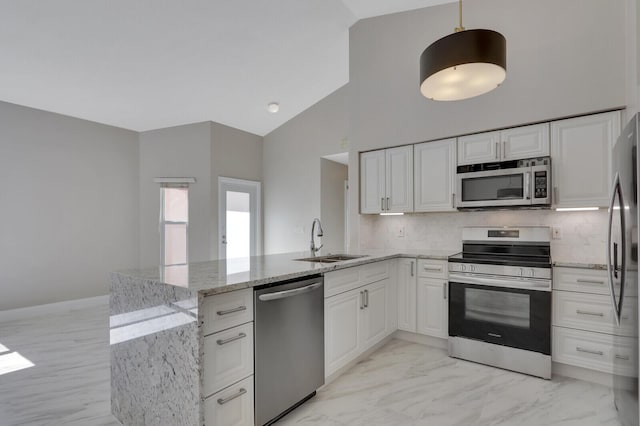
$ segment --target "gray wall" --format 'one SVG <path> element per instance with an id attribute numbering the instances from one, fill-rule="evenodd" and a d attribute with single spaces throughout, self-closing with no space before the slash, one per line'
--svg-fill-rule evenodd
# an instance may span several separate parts
<path id="1" fill-rule="evenodd" d="M 197 180 L 189 188 L 189 261 L 198 261 L 211 260 L 213 256 L 210 243 L 213 231 L 211 220 L 212 213 L 211 194 L 211 122 L 200 123 L 144 132 L 140 134 L 140 161 L 139 165 L 140 211 L 139 225 L 140 247 L 140 267 L 158 266 L 160 259 L 160 242 L 158 226 L 160 202 L 160 186 L 152 180 L 157 177 L 193 177 Z"/>
<path id="2" fill-rule="evenodd" d="M 214 258 L 218 258 L 218 177 L 225 177 L 256 181 L 262 181 L 262 155 L 263 137 L 218 123 L 212 123 L 212 139 L 211 162 L 212 166 L 211 179 L 212 201 L 211 230 L 211 252 Z M 258 253 L 262 252 L 262 247 L 258 247 Z M 257 240 L 262 241 L 262 234 Z M 260 232 L 263 227 L 260 223 Z"/>
<path id="3" fill-rule="evenodd" d="M 424 141 L 622 106 L 627 102 L 625 86 L 626 71 L 625 16 L 626 2 L 609 2 L 598 0 L 538 0 L 484 0 L 465 3 L 464 25 L 468 28 L 490 28 L 502 32 L 508 40 L 508 72 L 506 81 L 497 90 L 476 98 L 454 102 L 435 102 L 425 99 L 419 92 L 419 55 L 430 43 L 452 32 L 457 20 L 457 3 L 449 4 L 363 20 L 355 24 L 350 30 L 350 82 L 340 91 L 341 101 L 328 97 L 265 137 L 264 156 L 265 186 L 284 188 L 288 182 L 287 193 L 268 194 L 266 200 L 266 247 L 273 252 L 305 249 L 306 233 L 297 233 L 318 212 L 320 196 L 318 165 L 318 156 L 345 151 L 336 145 L 336 131 L 350 140 L 349 182 L 358 182 L 358 151 Z M 350 246 L 357 249 L 359 241 L 358 189 L 355 183 L 349 197 L 351 212 Z"/>
<path id="4" fill-rule="evenodd" d="M 347 108 L 348 86 L 343 86 L 287 123 L 265 136 L 263 150 L 264 208 L 264 245 L 266 254 L 308 250 L 310 229 L 313 218 L 321 216 L 320 199 L 320 157 L 348 150 L 348 123 Z"/>
<path id="5" fill-rule="evenodd" d="M 344 182 L 348 177 L 348 168 L 346 165 L 325 159 L 321 159 L 321 215 L 320 217 L 324 233 L 321 241 L 324 246 L 325 251 L 332 253 L 340 252 L 344 252 L 345 214 L 344 187 Z"/>
<path id="6" fill-rule="evenodd" d="M 69 117 L 0 102 L 0 252 L 0 281 L 1 285 L 0 310 L 108 294 L 108 273 L 114 270 L 136 267 L 138 263 L 137 203 L 138 191 L 138 154 L 137 133 Z"/>

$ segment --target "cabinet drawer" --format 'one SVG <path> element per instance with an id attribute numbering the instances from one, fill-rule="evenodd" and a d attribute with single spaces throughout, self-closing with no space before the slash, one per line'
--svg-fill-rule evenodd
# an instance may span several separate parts
<path id="1" fill-rule="evenodd" d="M 204 338 L 204 376 L 203 393 L 205 397 L 210 395 L 248 376 L 253 374 L 253 323 L 249 323 L 208 336 Z"/>
<path id="2" fill-rule="evenodd" d="M 389 278 L 389 261 L 380 261 L 367 264 L 361 266 L 361 284 L 364 285 L 375 282 L 385 279 Z"/>
<path id="3" fill-rule="evenodd" d="M 205 425 L 220 426 L 254 426 L 254 402 L 253 375 L 205 399 L 204 404 Z"/>
<path id="4" fill-rule="evenodd" d="M 204 318 L 203 330 L 204 336 L 242 324 L 253 321 L 253 289 L 242 290 L 205 297 L 203 303 L 203 320 Z"/>
<path id="5" fill-rule="evenodd" d="M 360 286 L 360 267 L 353 267 L 340 270 L 329 272 L 324 275 L 324 293 L 325 298 L 354 289 Z"/>
<path id="6" fill-rule="evenodd" d="M 439 278 L 446 279 L 447 275 L 447 261 L 443 261 L 426 259 L 418 259 L 418 269 L 417 273 L 418 277 L 435 278 Z"/>
<path id="7" fill-rule="evenodd" d="M 633 347 L 635 343 L 633 338 L 623 337 L 616 337 L 611 335 L 578 330 L 567 329 L 560 327 L 553 327 L 553 357 L 553 361 L 568 364 L 599 371 L 627 376 L 633 375 L 634 371 L 633 366 L 638 363 L 633 357 L 634 352 Z"/>
<path id="8" fill-rule="evenodd" d="M 625 305 L 621 320 L 621 327 L 614 327 L 614 312 L 611 302 L 610 296 L 606 295 L 590 294 L 559 291 L 553 291 L 553 325 L 603 333 L 615 334 L 633 336 L 633 321 L 638 313 L 629 309 L 635 305 L 632 302 Z"/>
<path id="9" fill-rule="evenodd" d="M 607 277 L 607 270 L 602 270 L 573 268 L 555 267 L 553 270 L 553 288 L 557 290 L 573 291 L 578 292 L 609 295 L 609 287 Z"/>

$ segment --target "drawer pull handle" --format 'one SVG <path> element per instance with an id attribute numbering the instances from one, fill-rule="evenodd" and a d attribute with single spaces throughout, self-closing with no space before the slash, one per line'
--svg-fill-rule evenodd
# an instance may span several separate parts
<path id="1" fill-rule="evenodd" d="M 240 333 L 239 335 L 225 339 L 220 339 L 216 341 L 217 344 L 221 346 L 232 342 L 246 337 L 247 335 L 244 333 Z"/>
<path id="2" fill-rule="evenodd" d="M 502 336 L 503 335 L 492 333 L 488 333 L 489 336 L 497 338 L 501 338 Z"/>
<path id="3" fill-rule="evenodd" d="M 578 309 L 577 311 L 576 309 L 576 313 L 580 315 L 586 315 L 593 316 L 604 317 L 604 313 L 598 312 L 583 311 Z"/>
<path id="4" fill-rule="evenodd" d="M 442 267 L 435 267 L 425 266 L 424 265 L 423 270 L 428 271 L 442 271 Z"/>
<path id="5" fill-rule="evenodd" d="M 579 347 L 576 347 L 576 351 L 586 353 L 592 354 L 600 356 L 602 356 L 605 354 L 601 351 L 591 350 Z"/>
<path id="6" fill-rule="evenodd" d="M 239 306 L 239 307 L 227 310 L 222 311 L 218 311 L 216 312 L 218 316 L 222 316 L 238 312 L 244 311 L 247 309 L 246 306 Z"/>
<path id="7" fill-rule="evenodd" d="M 604 285 L 604 281 L 600 280 L 584 279 L 577 279 L 576 282 L 580 283 L 584 283 L 595 284 Z"/>
<path id="8" fill-rule="evenodd" d="M 223 405 L 247 393 L 246 389 L 242 388 L 240 388 L 240 390 L 235 394 L 223 399 L 223 398 L 218 399 L 217 402 L 219 405 Z"/>
<path id="9" fill-rule="evenodd" d="M 616 354 L 615 357 L 617 359 L 624 360 L 628 361 L 630 358 L 629 356 L 625 356 Z"/>

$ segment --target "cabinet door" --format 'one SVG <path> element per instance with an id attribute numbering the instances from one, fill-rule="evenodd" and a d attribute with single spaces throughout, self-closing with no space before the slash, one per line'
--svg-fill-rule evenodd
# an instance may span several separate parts
<path id="1" fill-rule="evenodd" d="M 447 282 L 442 280 L 419 278 L 417 284 L 417 332 L 421 334 L 437 337 L 444 338 L 448 337 L 448 307 Z"/>
<path id="2" fill-rule="evenodd" d="M 414 210 L 418 212 L 443 211 L 455 210 L 454 201 L 454 188 L 456 169 L 456 140 L 451 138 L 446 140 L 423 143 L 414 146 L 414 203 Z"/>
<path id="3" fill-rule="evenodd" d="M 413 146 L 410 145 L 386 150 L 386 190 L 385 211 L 390 212 L 413 212 Z"/>
<path id="4" fill-rule="evenodd" d="M 388 320 L 387 285 L 388 279 L 382 281 L 376 282 L 363 287 L 364 297 L 364 308 L 361 313 L 362 315 L 362 343 L 360 352 L 363 352 L 383 339 L 387 334 L 389 321 Z"/>
<path id="5" fill-rule="evenodd" d="M 398 301 L 397 306 L 398 323 L 397 328 L 409 332 L 416 332 L 416 259 L 398 259 L 397 284 L 397 296 Z"/>
<path id="6" fill-rule="evenodd" d="M 505 130 L 500 132 L 502 160 L 508 160 L 532 158 L 544 156 L 549 156 L 550 151 L 549 138 L 549 123 L 519 127 Z"/>
<path id="7" fill-rule="evenodd" d="M 607 207 L 609 199 L 608 195 L 611 183 L 611 155 L 612 147 L 620 131 L 620 112 L 612 112 L 557 121 L 551 123 L 551 139 L 553 198 L 554 207 Z"/>
<path id="8" fill-rule="evenodd" d="M 386 182 L 385 173 L 385 150 L 380 150 L 363 153 L 360 156 L 360 209 L 361 213 L 378 213 L 382 212 L 386 201 L 385 186 Z"/>
<path id="9" fill-rule="evenodd" d="M 457 139 L 457 143 L 458 165 L 483 163 L 499 161 L 500 157 L 499 136 L 499 132 L 495 131 L 461 137 Z"/>
<path id="10" fill-rule="evenodd" d="M 253 375 L 246 379 L 219 392 L 204 400 L 204 413 L 206 425 L 224 426 L 254 426 L 254 394 Z"/>
<path id="11" fill-rule="evenodd" d="M 360 345 L 361 315 L 360 311 L 364 309 L 361 289 L 357 289 L 325 299 L 325 376 L 329 376 L 359 355 Z"/>

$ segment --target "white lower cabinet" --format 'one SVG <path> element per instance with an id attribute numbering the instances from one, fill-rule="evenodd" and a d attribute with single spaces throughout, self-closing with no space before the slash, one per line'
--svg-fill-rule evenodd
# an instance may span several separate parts
<path id="1" fill-rule="evenodd" d="M 204 414 L 206 426 L 254 426 L 254 392 L 253 375 L 243 380 L 222 390 L 204 400 Z"/>
<path id="2" fill-rule="evenodd" d="M 359 288 L 334 296 L 325 299 L 325 376 L 329 376 L 355 358 L 360 352 L 361 316 L 360 312 L 363 305 L 362 294 Z"/>
<path id="3" fill-rule="evenodd" d="M 444 280 L 428 278 L 419 278 L 417 281 L 417 324 L 416 331 L 421 334 L 444 338 L 448 338 L 448 304 L 447 299 L 448 283 Z"/>
<path id="4" fill-rule="evenodd" d="M 399 259 L 397 263 L 397 319 L 397 329 L 410 332 L 416 332 L 416 309 L 417 305 L 416 300 L 416 259 Z"/>
<path id="5" fill-rule="evenodd" d="M 396 286 L 394 280 L 388 277 L 381 280 L 364 285 L 342 293 L 325 297 L 325 376 L 330 376 L 386 337 L 396 329 Z M 325 280 L 332 279 L 331 275 L 342 271 L 326 273 Z M 360 267 L 368 270 L 372 269 L 371 264 Z"/>
<path id="6" fill-rule="evenodd" d="M 253 374 L 253 323 L 248 323 L 205 337 L 204 341 L 204 376 L 203 393 L 206 397 L 248 376 Z"/>

